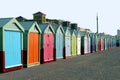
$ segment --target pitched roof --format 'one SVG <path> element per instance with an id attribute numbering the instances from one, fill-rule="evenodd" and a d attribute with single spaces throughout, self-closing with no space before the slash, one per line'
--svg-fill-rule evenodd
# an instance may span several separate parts
<path id="1" fill-rule="evenodd" d="M 75 30 L 75 34 L 77 37 L 80 32 L 79 30 Z"/>
<path id="2" fill-rule="evenodd" d="M 49 24 L 51 23 L 41 23 L 43 24 L 39 24 L 39 26 L 42 32 L 44 32 L 47 27 L 48 27 L 53 31 L 51 32 L 55 33 L 51 25 Z"/>
<path id="3" fill-rule="evenodd" d="M 54 32 L 57 32 L 57 29 L 60 27 L 57 25 L 52 25 L 52 27 L 54 30 Z"/>
<path id="4" fill-rule="evenodd" d="M 24 22 L 19 22 L 24 28 L 25 30 L 29 30 L 35 21 L 22 21 Z"/>
<path id="5" fill-rule="evenodd" d="M 65 32 L 67 31 L 67 27 L 63 26 L 64 33 Z"/>
<path id="6" fill-rule="evenodd" d="M 0 27 L 2 27 L 6 24 L 12 19 L 14 18 L 0 18 Z"/>
<path id="7" fill-rule="evenodd" d="M 103 33 L 99 33 L 96 35 L 100 38 L 103 38 L 104 36 L 104 34 Z"/>
<path id="8" fill-rule="evenodd" d="M 71 36 L 75 30 L 74 29 L 70 29 L 70 30 Z"/>
<path id="9" fill-rule="evenodd" d="M 96 33 L 90 33 L 90 37 L 93 37 L 95 34 Z"/>
<path id="10" fill-rule="evenodd" d="M 84 31 L 80 32 L 81 36 L 83 36 L 87 35 L 87 32 L 82 32 Z"/>
<path id="11" fill-rule="evenodd" d="M 42 23 L 44 24 L 39 24 L 40 29 L 44 32 L 44 31 L 49 25 L 49 23 Z"/>

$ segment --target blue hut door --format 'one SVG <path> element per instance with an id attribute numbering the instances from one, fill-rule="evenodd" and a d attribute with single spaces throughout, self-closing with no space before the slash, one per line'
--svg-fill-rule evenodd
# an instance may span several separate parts
<path id="1" fill-rule="evenodd" d="M 4 41 L 5 45 L 5 68 L 15 67 L 16 66 L 20 66 L 21 64 L 21 33 L 16 31 L 5 31 L 5 43 Z"/>
<path id="2" fill-rule="evenodd" d="M 63 34 L 60 34 L 59 40 L 60 40 L 59 44 L 60 43 L 59 49 L 61 59 L 62 57 L 63 59 Z"/>
<path id="3" fill-rule="evenodd" d="M 66 52 L 66 56 L 71 56 L 71 44 L 70 46 L 71 42 L 70 40 L 71 40 L 69 36 L 66 36 L 65 38 L 65 42 Z"/>
<path id="4" fill-rule="evenodd" d="M 63 34 L 58 33 L 57 35 L 56 33 L 56 57 L 59 58 L 63 58 Z"/>

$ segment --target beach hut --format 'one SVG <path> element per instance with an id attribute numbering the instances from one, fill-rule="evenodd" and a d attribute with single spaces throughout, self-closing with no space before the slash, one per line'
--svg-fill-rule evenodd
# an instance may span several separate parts
<path id="1" fill-rule="evenodd" d="M 90 33 L 87 32 L 87 38 L 88 36 L 87 41 L 87 53 L 90 53 L 91 52 L 91 48 L 90 50 L 91 46 L 90 42 L 91 44 Z"/>
<path id="2" fill-rule="evenodd" d="M 104 33 L 99 33 L 101 40 L 101 51 L 105 50 L 104 49 Z"/>
<path id="3" fill-rule="evenodd" d="M 111 47 L 114 48 L 115 46 L 115 37 L 113 36 L 111 36 Z"/>
<path id="4" fill-rule="evenodd" d="M 24 30 L 23 28 L 15 18 L 0 18 L 0 71 L 2 72 L 6 72 L 15 70 L 23 68 L 23 61 L 22 59 L 23 53 L 22 49 L 23 51 L 23 34 Z"/>
<path id="5" fill-rule="evenodd" d="M 32 21 L 24 21 L 19 23 L 22 25 L 25 30 L 24 34 L 23 35 L 23 61 L 24 67 L 29 67 L 37 65 L 41 64 L 40 63 L 40 37 L 41 31 L 37 23 L 38 22 Z"/>
<path id="6" fill-rule="evenodd" d="M 108 49 L 107 48 L 106 39 L 106 33 L 104 36 L 104 50 Z"/>
<path id="7" fill-rule="evenodd" d="M 115 44 L 116 43 L 115 36 L 112 36 L 112 47 L 115 48 L 116 47 Z"/>
<path id="8" fill-rule="evenodd" d="M 111 47 L 114 48 L 114 36 L 111 36 Z"/>
<path id="9" fill-rule="evenodd" d="M 104 34 L 100 37 L 102 37 L 101 40 L 101 49 L 103 52 L 104 48 Z"/>
<path id="10" fill-rule="evenodd" d="M 111 37 L 111 42 L 110 45 L 112 49 L 113 47 L 113 36 L 109 36 Z"/>
<path id="11" fill-rule="evenodd" d="M 95 52 L 95 34 L 94 33 L 90 33 L 91 42 L 90 40 L 91 44 L 90 42 L 91 45 L 91 47 L 90 50 L 91 48 L 91 53 Z"/>
<path id="12" fill-rule="evenodd" d="M 41 56 L 40 60 L 41 58 L 41 63 L 43 63 L 50 62 L 55 60 L 54 49 L 55 51 L 54 46 L 54 35 L 55 33 L 52 27 L 49 23 L 41 23 L 43 24 L 39 24 L 39 26 L 42 32 L 41 39 Z"/>
<path id="13" fill-rule="evenodd" d="M 112 47 L 112 37 L 113 36 L 109 35 L 109 49 L 113 48 Z"/>
<path id="14" fill-rule="evenodd" d="M 113 38 L 113 47 L 116 47 L 116 39 L 114 35 Z"/>
<path id="15" fill-rule="evenodd" d="M 109 34 L 108 36 L 108 49 L 112 48 L 111 47 L 111 38 Z"/>
<path id="16" fill-rule="evenodd" d="M 120 37 L 116 35 L 116 47 L 119 47 L 120 45 Z"/>
<path id="17" fill-rule="evenodd" d="M 95 50 L 97 53 L 98 49 L 98 35 L 99 34 L 95 33 Z"/>
<path id="18" fill-rule="evenodd" d="M 106 49 L 110 49 L 111 47 L 111 36 L 109 35 L 107 35 L 107 46 L 108 48 Z"/>
<path id="19" fill-rule="evenodd" d="M 81 31 L 77 30 L 74 32 L 76 33 L 77 43 L 77 51 L 76 49 L 77 55 L 79 55 L 81 54 L 81 37 L 80 32 Z"/>
<path id="20" fill-rule="evenodd" d="M 62 26 L 64 30 L 64 41 L 65 39 L 64 44 L 64 52 L 65 56 L 63 57 L 67 58 L 70 58 L 71 56 L 71 40 L 70 27 L 67 26 L 69 26 L 69 22 L 64 22 L 64 25 Z"/>
<path id="21" fill-rule="evenodd" d="M 76 39 L 75 30 L 74 29 L 70 29 L 71 37 L 71 46 L 72 50 L 71 53 L 72 51 L 72 56 L 76 56 L 77 55 L 76 52 Z"/>
<path id="22" fill-rule="evenodd" d="M 55 59 L 59 59 L 64 58 L 64 50 L 63 52 L 64 48 L 63 50 L 64 46 L 64 31 L 61 25 L 59 25 L 55 24 L 57 25 L 52 25 L 53 28 L 55 33 L 55 41 L 54 39 L 55 43 L 55 46 L 54 44 L 55 48 L 55 52 L 54 50 L 56 56 Z"/>
<path id="23" fill-rule="evenodd" d="M 109 37 L 110 36 L 106 35 L 106 49 L 110 48 L 109 47 Z"/>
<path id="24" fill-rule="evenodd" d="M 87 53 L 88 53 L 87 50 L 87 41 L 88 43 L 87 38 L 88 38 L 86 32 L 80 32 L 81 36 L 81 55 L 83 55 Z"/>
<path id="25" fill-rule="evenodd" d="M 99 33 L 98 36 L 98 51 L 101 51 L 101 37 Z"/>

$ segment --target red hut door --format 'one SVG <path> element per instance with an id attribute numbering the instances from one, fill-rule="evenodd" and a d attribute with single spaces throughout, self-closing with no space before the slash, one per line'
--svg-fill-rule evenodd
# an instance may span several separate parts
<path id="1" fill-rule="evenodd" d="M 98 39 L 98 51 L 101 51 L 101 39 Z"/>

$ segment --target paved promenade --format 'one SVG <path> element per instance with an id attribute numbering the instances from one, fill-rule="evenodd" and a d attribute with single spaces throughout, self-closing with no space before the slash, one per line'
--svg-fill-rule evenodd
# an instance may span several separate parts
<path id="1" fill-rule="evenodd" d="M 69 59 L 63 60 L 58 60 L 55 62 L 53 62 L 45 64 L 41 64 L 41 65 L 29 68 L 25 68 L 20 70 L 8 72 L 9 73 L 0 73 L 0 80 L 120 80 L 120 48 L 113 48 L 113 49 L 100 52 L 91 53 L 91 54 L 77 56 Z"/>

